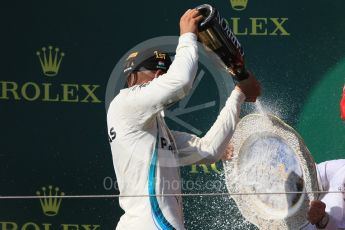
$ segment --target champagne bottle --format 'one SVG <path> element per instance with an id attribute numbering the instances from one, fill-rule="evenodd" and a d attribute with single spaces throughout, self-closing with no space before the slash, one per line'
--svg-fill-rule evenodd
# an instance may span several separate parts
<path id="1" fill-rule="evenodd" d="M 236 81 L 240 81 L 248 78 L 248 73 L 245 68 L 244 57 L 244 52 L 242 47 L 240 43 L 230 28 L 228 24 L 224 18 L 220 14 L 218 10 L 212 6 L 208 4 L 204 4 L 195 8 L 204 16 L 204 19 L 200 22 L 199 26 L 199 30 L 198 39 L 202 44 L 210 49 L 217 54 L 217 55 L 225 65 L 227 70 L 233 77 Z"/>

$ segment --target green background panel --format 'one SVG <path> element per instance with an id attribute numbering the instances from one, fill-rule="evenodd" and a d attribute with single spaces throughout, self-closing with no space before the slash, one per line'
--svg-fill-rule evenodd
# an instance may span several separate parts
<path id="1" fill-rule="evenodd" d="M 339 102 L 344 81 L 345 33 L 343 12 L 345 2 L 341 0 L 328 1 L 266 0 L 257 1 L 249 0 L 246 9 L 239 11 L 233 10 L 229 0 L 207 1 L 101 1 L 66 1 L 39 0 L 35 1 L 4 1 L 0 9 L 1 41 L 1 68 L 0 83 L 13 82 L 20 88 L 28 82 L 34 83 L 43 94 L 45 84 L 51 84 L 50 95 L 63 98 L 63 84 L 79 85 L 78 94 L 81 100 L 87 95 L 80 85 L 98 85 L 95 94 L 101 103 L 63 102 L 44 102 L 42 93 L 36 101 L 16 100 L 9 93 L 9 99 L 4 98 L 4 91 L 0 86 L 0 116 L 1 120 L 0 157 L 0 195 L 33 195 L 44 186 L 52 185 L 59 188 L 68 195 L 91 194 L 118 194 L 106 129 L 105 95 L 107 83 L 111 73 L 120 58 L 133 47 L 145 40 L 160 36 L 177 36 L 179 32 L 179 19 L 185 10 L 204 3 L 213 4 L 229 22 L 232 27 L 233 20 L 239 20 L 238 31 L 248 33 L 238 37 L 244 47 L 247 65 L 262 83 L 263 93 L 261 100 L 267 111 L 273 112 L 299 131 L 317 162 L 345 157 L 344 124 L 339 115 Z M 0 225 L 2 229 L 12 229 L 16 224 L 19 228 L 29 222 L 27 229 L 44 229 L 43 223 L 51 224 L 51 229 L 67 228 L 77 229 L 67 224 L 75 224 L 80 229 L 91 229 L 99 225 L 98 229 L 113 230 L 123 212 L 118 205 L 117 199 L 62 199 L 61 205 L 55 216 L 47 216 L 42 211 L 39 200 L 0 200 Z M 232 201 L 223 197 L 191 197 L 184 199 L 184 209 L 187 229 L 242 229 L 253 228 L 249 223 L 245 223 Z M 179 118 L 196 126 L 204 134 L 215 120 L 225 92 L 218 89 L 215 83 L 217 77 L 206 71 L 205 76 L 192 97 L 189 106 L 215 100 L 215 106 L 198 112 L 181 115 Z M 208 166 L 197 166 L 196 171 L 189 166 L 181 169 L 184 182 L 192 181 L 200 183 L 201 187 L 185 187 L 183 192 L 225 192 L 223 176 Z M 50 45 L 65 53 L 58 74 L 52 78 L 43 74 L 36 52 Z M 252 23 L 255 17 L 261 22 L 267 21 L 259 32 L 267 30 L 268 34 L 276 29 L 270 18 L 288 18 L 283 26 L 290 36 L 253 35 Z M 180 130 L 186 129 L 167 118 L 170 128 Z M 244 105 L 244 115 L 256 109 L 252 106 Z M 217 170 L 222 171 L 222 164 L 217 162 Z M 225 83 L 232 87 L 230 77 Z M 31 87 L 27 94 L 35 93 Z M 208 167 L 208 172 L 204 172 L 204 167 Z M 208 187 L 209 183 L 217 185 Z M 205 69 L 201 64 L 200 69 Z"/>
<path id="2" fill-rule="evenodd" d="M 313 91 L 310 94 L 299 119 L 298 130 L 301 130 L 301 134 L 304 138 L 307 145 L 314 156 L 317 162 L 324 161 L 330 159 L 344 158 L 345 154 L 345 127 L 344 122 L 340 118 L 340 100 L 342 96 L 342 90 L 345 78 L 344 74 L 345 72 L 345 60 L 343 59 L 327 72 L 320 82 L 315 86 Z"/>

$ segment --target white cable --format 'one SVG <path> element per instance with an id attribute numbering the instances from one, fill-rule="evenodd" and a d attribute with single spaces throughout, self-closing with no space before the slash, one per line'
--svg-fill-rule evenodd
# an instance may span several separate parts
<path id="1" fill-rule="evenodd" d="M 86 198 L 109 198 L 132 197 L 136 198 L 143 197 L 149 197 L 153 196 L 160 197 L 181 196 L 181 197 L 202 196 L 234 196 L 257 195 L 275 195 L 298 194 L 305 194 L 316 193 L 320 194 L 333 193 L 344 193 L 345 195 L 345 191 L 311 191 L 309 192 L 267 192 L 245 193 L 195 193 L 167 194 L 162 194 L 150 195 L 146 194 L 138 195 L 73 195 L 47 196 L 38 195 L 36 196 L 0 196 L 0 199 L 34 199 L 57 198 L 70 198 L 68 199 L 75 198 L 83 199 Z"/>

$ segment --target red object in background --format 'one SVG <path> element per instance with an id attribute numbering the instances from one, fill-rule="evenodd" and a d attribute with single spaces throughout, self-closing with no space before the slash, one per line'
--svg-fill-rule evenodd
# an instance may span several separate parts
<path id="1" fill-rule="evenodd" d="M 344 84 L 343 94 L 342 98 L 340 102 L 340 107 L 341 117 L 344 121 L 345 119 L 345 86 Z"/>

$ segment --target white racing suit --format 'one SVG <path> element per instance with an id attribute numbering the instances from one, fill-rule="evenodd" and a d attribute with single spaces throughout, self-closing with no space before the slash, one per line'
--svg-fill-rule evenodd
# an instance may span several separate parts
<path id="1" fill-rule="evenodd" d="M 337 159 L 339 160 L 334 160 L 323 162 L 317 165 L 318 182 L 320 186 L 322 191 L 341 191 L 344 193 L 330 193 L 322 194 L 320 198 L 322 202 L 326 204 L 326 208 L 325 210 L 329 216 L 329 221 L 327 225 L 324 229 L 327 230 L 336 230 L 345 229 L 345 159 Z M 319 229 L 314 225 L 309 224 L 304 230 L 314 230 Z"/>
<path id="2" fill-rule="evenodd" d="M 163 229 L 184 229 L 184 223 L 181 196 L 158 196 L 162 194 L 181 194 L 179 166 L 196 163 L 211 163 L 221 158 L 232 135 L 239 118 L 240 107 L 245 98 L 244 94 L 236 90 L 232 92 L 216 121 L 203 138 L 198 137 L 187 133 L 170 131 L 161 116 L 161 112 L 167 105 L 184 97 L 191 88 L 197 70 L 198 56 L 196 35 L 192 33 L 186 33 L 180 37 L 175 58 L 167 73 L 146 84 L 134 86 L 130 88 L 121 90 L 119 94 L 113 99 L 107 114 L 108 132 L 110 140 L 114 166 L 120 193 L 120 195 L 151 195 L 142 197 L 119 197 L 120 206 L 125 212 L 117 226 L 116 230 L 133 230 L 142 229 L 146 230 Z"/>

